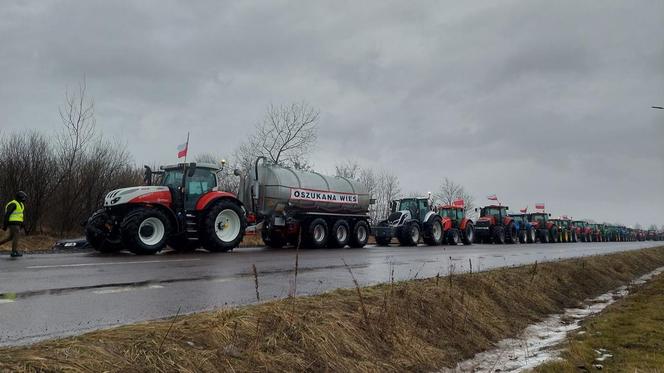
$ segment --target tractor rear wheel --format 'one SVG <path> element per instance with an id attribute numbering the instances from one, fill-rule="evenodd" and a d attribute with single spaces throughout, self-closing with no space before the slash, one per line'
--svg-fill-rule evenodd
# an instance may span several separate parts
<path id="1" fill-rule="evenodd" d="M 328 241 L 328 247 L 336 248 L 340 248 L 345 247 L 348 243 L 350 239 L 350 228 L 348 223 L 344 219 L 340 219 L 335 221 L 333 225 L 330 233 L 330 237 Z"/>
<path id="2" fill-rule="evenodd" d="M 309 223 L 305 232 L 305 239 L 306 247 L 319 249 L 320 248 L 324 248 L 328 240 L 328 236 L 329 232 L 327 222 L 322 218 L 316 218 Z"/>
<path id="3" fill-rule="evenodd" d="M 412 222 L 405 225 L 400 229 L 400 233 L 398 239 L 402 246 L 417 246 L 420 236 L 420 230 L 419 226 L 416 222 Z"/>
<path id="4" fill-rule="evenodd" d="M 464 245 L 471 245 L 474 241 L 474 228 L 473 226 L 469 221 L 466 225 L 462 241 Z"/>
<path id="5" fill-rule="evenodd" d="M 504 227 L 500 226 L 496 226 L 494 229 L 494 243 L 497 244 L 505 244 L 506 240 L 505 230 Z"/>
<path id="6" fill-rule="evenodd" d="M 435 216 L 431 222 L 425 226 L 425 234 L 423 239 L 426 244 L 430 246 L 436 246 L 441 244 L 443 240 L 443 228 L 441 220 L 438 216 Z"/>
<path id="7" fill-rule="evenodd" d="M 448 242 L 449 244 L 454 246 L 458 245 L 461 241 L 460 233 L 458 229 L 453 228 L 449 230 L 448 237 Z"/>
<path id="8" fill-rule="evenodd" d="M 352 230 L 349 242 L 349 246 L 353 248 L 363 248 L 367 244 L 370 230 L 367 222 L 362 220 L 355 223 Z"/>
<path id="9" fill-rule="evenodd" d="M 241 208 L 238 204 L 228 200 L 221 200 L 211 207 L 204 218 L 204 228 L 203 247 L 210 252 L 225 252 L 233 249 L 239 245 L 244 235 L 247 223 L 245 216 Z"/>
<path id="10" fill-rule="evenodd" d="M 166 242 L 170 235 L 171 225 L 167 216 L 159 210 L 155 208 L 142 207 L 133 210 L 126 215 L 121 224 L 122 240 L 124 245 L 128 250 L 137 255 L 150 255 L 155 254 L 162 250 Z"/>
<path id="11" fill-rule="evenodd" d="M 527 243 L 535 243 L 536 241 L 536 233 L 535 229 L 532 228 L 532 226 L 527 229 Z"/>
<path id="12" fill-rule="evenodd" d="M 551 242 L 554 243 L 558 243 L 560 239 L 558 230 L 554 227 L 550 232 L 551 236 Z"/>
<path id="13" fill-rule="evenodd" d="M 546 230 L 540 230 L 540 236 L 539 238 L 541 243 L 548 243 L 549 241 L 549 232 Z"/>
<path id="14" fill-rule="evenodd" d="M 113 229 L 112 221 L 108 215 L 104 210 L 100 210 L 91 216 L 87 221 L 85 229 L 86 239 L 96 251 L 103 253 L 111 253 L 120 251 L 124 249 L 121 237 L 117 229 Z M 109 233 L 109 226 L 112 229 Z"/>
<path id="15" fill-rule="evenodd" d="M 509 223 L 505 229 L 504 228 L 505 241 L 510 244 L 512 244 L 517 243 L 518 239 L 518 232 L 514 223 Z"/>
<path id="16" fill-rule="evenodd" d="M 527 231 L 525 230 L 520 230 L 519 233 L 519 243 L 523 244 L 527 243 Z"/>

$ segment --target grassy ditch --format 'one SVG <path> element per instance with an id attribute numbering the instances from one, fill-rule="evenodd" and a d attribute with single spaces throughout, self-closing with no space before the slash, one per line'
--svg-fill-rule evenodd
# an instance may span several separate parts
<path id="1" fill-rule="evenodd" d="M 600 314 L 585 321 L 581 330 L 569 338 L 567 350 L 562 354 L 563 360 L 546 364 L 537 368 L 536 372 L 592 372 L 601 370 L 612 372 L 664 372 L 664 275 L 660 275 L 646 284 L 637 288 L 632 294 L 610 306 Z M 603 359 L 601 355 L 613 355 Z"/>
<path id="2" fill-rule="evenodd" d="M 335 291 L 317 296 L 292 298 L 234 309 L 222 310 L 92 332 L 81 336 L 45 342 L 28 347 L 0 349 L 0 370 L 25 371 L 201 371 L 432 371 L 471 357 L 504 337 L 515 336 L 528 325 L 567 307 L 576 306 L 583 299 L 601 294 L 664 264 L 664 247 L 637 251 L 496 270 L 479 273 L 392 283 L 369 287 Z"/>

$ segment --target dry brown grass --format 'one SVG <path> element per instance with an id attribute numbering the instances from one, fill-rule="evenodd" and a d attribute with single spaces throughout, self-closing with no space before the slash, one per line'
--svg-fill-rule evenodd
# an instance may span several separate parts
<path id="1" fill-rule="evenodd" d="M 260 371 L 348 371 L 371 372 L 432 371 L 455 363 L 489 347 L 502 338 L 516 335 L 528 324 L 625 283 L 637 276 L 664 264 L 664 247 L 609 255 L 439 278 L 401 282 L 363 288 L 336 291 L 317 296 L 288 299 L 234 309 L 196 314 L 172 320 L 156 321 L 89 333 L 81 336 L 40 343 L 32 346 L 0 349 L 0 369 L 15 371 L 111 371 L 116 372 L 229 371 L 233 372 Z"/>
<path id="2" fill-rule="evenodd" d="M 34 235 L 26 236 L 21 232 L 22 235 L 19 241 L 19 251 L 26 252 L 39 252 L 50 251 L 55 243 L 58 239 L 53 236 L 47 235 Z M 0 253 L 7 253 L 11 251 L 11 241 L 3 245 L 0 245 Z M 3 239 L 9 235 L 8 231 L 0 231 L 0 239 Z"/>

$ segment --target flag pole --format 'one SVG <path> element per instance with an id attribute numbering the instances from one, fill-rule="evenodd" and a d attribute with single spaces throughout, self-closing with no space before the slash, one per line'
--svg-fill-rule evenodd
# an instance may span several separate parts
<path id="1" fill-rule="evenodd" d="M 187 139 L 185 147 L 185 156 L 184 163 L 188 162 L 187 161 L 188 152 L 188 148 L 189 142 L 190 134 L 188 131 L 187 135 Z"/>

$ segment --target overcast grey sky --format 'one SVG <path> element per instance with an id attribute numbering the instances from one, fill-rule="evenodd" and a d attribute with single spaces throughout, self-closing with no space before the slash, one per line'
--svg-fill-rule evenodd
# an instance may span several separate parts
<path id="1" fill-rule="evenodd" d="M 128 145 L 138 164 L 175 161 L 176 147 L 191 130 L 191 151 L 229 154 L 261 118 L 267 105 L 304 100 L 321 110 L 319 146 L 311 158 L 317 170 L 331 173 L 336 162 L 350 157 L 365 165 L 389 168 L 399 176 L 404 191 L 435 191 L 444 175 L 464 185 L 482 205 L 492 193 L 515 210 L 542 201 L 552 213 L 629 224 L 664 224 L 664 110 L 649 109 L 653 105 L 664 105 L 664 1 L 500 1 L 490 2 L 432 1 L 228 2 L 216 1 L 2 1 L 0 5 L 0 129 L 8 132 L 27 128 L 54 131 L 59 125 L 58 109 L 65 89 L 76 85 L 84 74 L 96 104 L 98 128 Z"/>

